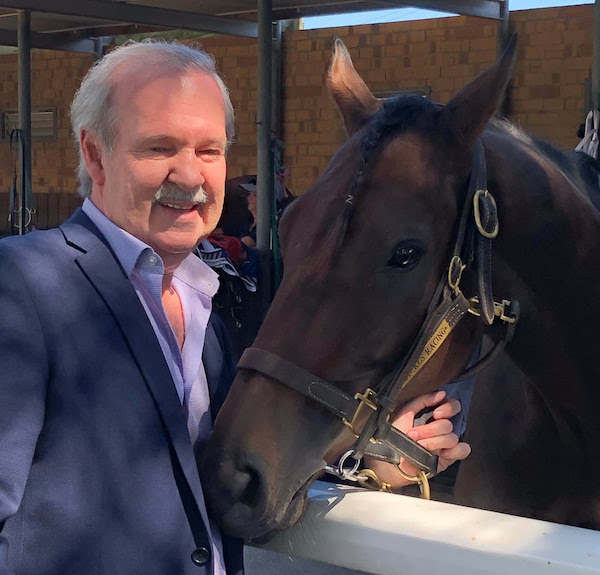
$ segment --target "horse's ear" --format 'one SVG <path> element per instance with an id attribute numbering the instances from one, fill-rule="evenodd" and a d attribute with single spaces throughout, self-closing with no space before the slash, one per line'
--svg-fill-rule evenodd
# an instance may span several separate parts
<path id="1" fill-rule="evenodd" d="M 348 135 L 352 135 L 368 119 L 380 108 L 381 104 L 372 94 L 369 89 L 354 68 L 349 52 L 341 40 L 335 38 L 332 58 L 327 78 L 328 87 L 342 116 Z"/>
<path id="2" fill-rule="evenodd" d="M 511 79 L 515 61 L 517 35 L 513 34 L 505 50 L 499 59 L 457 93 L 445 107 L 442 113 L 442 124 L 450 133 L 453 139 L 458 139 L 466 145 L 471 145 L 481 134 L 490 118 L 495 114 L 505 98 L 508 85 Z"/>

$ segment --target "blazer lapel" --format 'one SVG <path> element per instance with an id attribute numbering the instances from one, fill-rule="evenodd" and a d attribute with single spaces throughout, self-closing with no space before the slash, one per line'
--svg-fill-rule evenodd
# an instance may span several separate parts
<path id="1" fill-rule="evenodd" d="M 101 234 L 84 213 L 79 209 L 72 218 L 61 227 L 67 243 L 81 252 L 76 259 L 77 264 L 111 311 L 125 338 L 135 361 L 155 402 L 173 446 L 184 474 L 197 502 L 201 501 L 202 495 L 196 463 L 181 404 L 161 348 L 143 307 L 132 285 Z"/>

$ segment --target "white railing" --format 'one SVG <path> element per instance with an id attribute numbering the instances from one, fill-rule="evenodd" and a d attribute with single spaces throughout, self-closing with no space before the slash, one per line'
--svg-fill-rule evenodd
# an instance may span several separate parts
<path id="1" fill-rule="evenodd" d="M 413 575 L 417 573 L 439 573 L 445 575 L 567 575 L 600 574 L 600 532 L 415 498 L 355 489 L 317 481 L 311 490 L 307 511 L 295 526 L 279 534 L 262 548 L 300 557 L 307 558 L 379 575 Z"/>

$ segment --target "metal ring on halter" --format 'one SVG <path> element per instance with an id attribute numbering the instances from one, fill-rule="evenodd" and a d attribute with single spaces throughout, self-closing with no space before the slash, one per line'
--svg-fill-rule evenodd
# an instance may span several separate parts
<path id="1" fill-rule="evenodd" d="M 453 289 L 455 293 L 458 293 L 462 274 L 466 266 L 458 255 L 454 255 L 450 263 L 448 271 L 448 285 Z"/>
<path id="2" fill-rule="evenodd" d="M 358 482 L 358 480 L 357 476 L 350 476 L 348 477 L 340 476 L 338 468 L 336 466 L 326 465 L 322 470 L 338 478 L 354 482 Z"/>
<path id="3" fill-rule="evenodd" d="M 430 500 L 431 496 L 430 488 L 428 480 L 432 473 L 426 473 L 422 470 L 419 470 L 417 475 L 411 476 L 406 473 L 400 468 L 400 464 L 396 465 L 397 470 L 404 479 L 410 482 L 415 482 L 419 484 L 419 488 L 423 499 Z"/>
<path id="4" fill-rule="evenodd" d="M 344 454 L 340 459 L 338 465 L 338 472 L 339 476 L 345 479 L 353 478 L 357 471 L 360 464 L 360 460 L 355 460 L 354 464 L 351 469 L 348 470 L 344 469 L 344 465 L 347 459 L 355 453 L 355 450 L 351 449 Z"/>

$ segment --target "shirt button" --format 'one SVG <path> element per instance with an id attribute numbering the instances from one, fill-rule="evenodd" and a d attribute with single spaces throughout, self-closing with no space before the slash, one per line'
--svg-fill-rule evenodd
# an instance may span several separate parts
<path id="1" fill-rule="evenodd" d="M 159 262 L 158 261 L 157 258 L 153 255 L 151 256 L 150 256 L 148 260 L 150 264 L 155 265 Z"/>
<path id="2" fill-rule="evenodd" d="M 192 552 L 191 557 L 193 563 L 198 566 L 202 566 L 206 564 L 210 558 L 210 551 L 204 547 L 199 547 Z"/>

